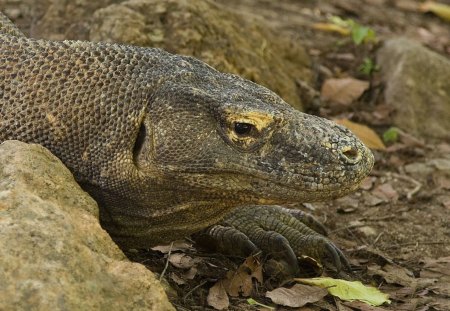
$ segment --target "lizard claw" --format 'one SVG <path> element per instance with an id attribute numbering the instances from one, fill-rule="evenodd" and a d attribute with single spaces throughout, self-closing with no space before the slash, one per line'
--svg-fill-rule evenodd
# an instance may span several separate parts
<path id="1" fill-rule="evenodd" d="M 203 237 L 207 236 L 214 241 L 215 246 L 218 251 L 245 257 L 260 251 L 277 261 L 282 262 L 279 266 L 283 267 L 282 275 L 296 276 L 299 272 L 297 256 L 306 255 L 320 261 L 325 258 L 329 258 L 339 273 L 342 268 L 351 271 L 349 262 L 343 253 L 337 246 L 324 236 L 326 232 L 325 228 L 311 216 L 300 211 L 292 210 L 278 206 L 249 206 L 235 211 L 225 218 L 221 225 L 212 226 L 202 233 Z"/>
<path id="2" fill-rule="evenodd" d="M 333 243 L 330 242 L 325 245 L 325 247 L 332 260 L 333 264 L 336 267 L 338 274 L 341 270 L 343 266 L 346 271 L 351 271 L 351 267 L 349 261 L 340 249 L 336 247 Z"/>

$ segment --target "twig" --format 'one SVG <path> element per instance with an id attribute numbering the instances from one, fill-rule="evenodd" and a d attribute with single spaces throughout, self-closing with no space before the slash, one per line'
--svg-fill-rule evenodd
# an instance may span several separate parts
<path id="1" fill-rule="evenodd" d="M 394 215 L 390 214 L 392 215 L 388 215 L 377 217 L 363 217 L 358 219 L 358 221 L 367 221 L 372 222 L 381 221 L 389 219 L 394 219 L 392 218 L 396 216 Z"/>
<path id="2" fill-rule="evenodd" d="M 190 310 L 180 305 L 173 302 L 171 302 L 176 308 L 178 311 L 182 310 L 185 311 L 183 310 L 187 311 L 191 311 Z"/>
<path id="3" fill-rule="evenodd" d="M 162 280 L 167 269 L 169 264 L 169 259 L 171 254 L 172 248 L 174 243 L 172 242 L 171 242 L 167 257 L 167 258 L 164 269 L 163 270 L 159 278 L 160 282 Z"/>
<path id="4" fill-rule="evenodd" d="M 401 175 L 396 173 L 392 173 L 388 172 L 388 175 L 392 175 L 394 177 L 411 183 L 415 185 L 415 188 L 410 191 L 406 194 L 407 200 L 409 200 L 418 192 L 419 192 L 422 186 L 422 184 L 416 180 L 409 176 L 405 175 Z"/>
<path id="5" fill-rule="evenodd" d="M 372 247 L 375 246 L 375 245 L 384 233 L 384 231 L 382 231 L 382 233 L 381 231 L 372 243 L 371 245 Z"/>
<path id="6" fill-rule="evenodd" d="M 182 299 L 184 300 L 189 296 L 197 289 L 201 287 L 207 283 L 208 281 L 209 280 L 205 280 L 199 284 L 192 289 L 187 293 L 184 295 Z"/>
<path id="7" fill-rule="evenodd" d="M 416 193 L 420 191 L 422 184 L 418 181 L 411 177 L 407 175 L 402 175 L 397 173 L 387 172 L 375 171 L 371 171 L 371 175 L 379 177 L 387 177 L 391 179 L 393 177 L 401 180 L 406 181 L 415 185 L 414 189 L 413 189 L 406 194 L 407 200 L 410 200 Z"/>

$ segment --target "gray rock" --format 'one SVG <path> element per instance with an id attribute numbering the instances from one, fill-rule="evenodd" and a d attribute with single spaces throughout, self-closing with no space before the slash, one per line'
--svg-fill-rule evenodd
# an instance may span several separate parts
<path id="1" fill-rule="evenodd" d="M 405 171 L 409 174 L 414 175 L 420 175 L 425 177 L 433 172 L 433 168 L 428 165 L 424 163 L 418 162 L 413 162 L 415 163 L 411 163 L 404 166 Z"/>
<path id="2" fill-rule="evenodd" d="M 446 174 L 450 176 L 450 159 L 440 158 L 436 158 L 438 159 L 432 159 L 427 162 L 427 164 Z"/>
<path id="3" fill-rule="evenodd" d="M 402 129 L 417 136 L 429 138 L 450 138 L 450 60 L 428 49 L 413 41 L 402 38 L 387 40 L 377 54 L 377 61 L 381 68 L 382 79 L 385 84 L 385 102 L 395 108 L 394 124 Z"/>
<path id="4" fill-rule="evenodd" d="M 105 231 L 99 226 L 97 204 L 77 184 L 69 171 L 59 160 L 43 147 L 14 141 L 8 141 L 0 144 L 0 310 L 173 310 L 161 286 L 152 273 L 141 264 L 129 262 Z"/>

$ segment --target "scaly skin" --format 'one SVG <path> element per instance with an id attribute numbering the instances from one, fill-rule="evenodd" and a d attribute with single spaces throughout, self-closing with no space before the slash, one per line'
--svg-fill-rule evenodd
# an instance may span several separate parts
<path id="1" fill-rule="evenodd" d="M 122 247 L 146 247 L 185 236 L 217 223 L 236 207 L 241 210 L 250 205 L 266 205 L 327 200 L 345 195 L 353 191 L 372 168 L 373 157 L 370 151 L 348 130 L 330 121 L 296 111 L 270 90 L 237 76 L 221 73 L 195 58 L 169 54 L 162 50 L 113 44 L 72 41 L 58 42 L 25 38 L 0 12 L 0 141 L 14 139 L 43 145 L 63 161 L 78 181 L 99 202 L 102 224 Z"/>

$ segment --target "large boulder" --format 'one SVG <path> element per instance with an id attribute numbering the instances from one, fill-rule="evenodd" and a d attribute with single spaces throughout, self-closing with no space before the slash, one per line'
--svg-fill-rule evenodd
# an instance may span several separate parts
<path id="1" fill-rule="evenodd" d="M 11 4 L 17 0 L 0 0 L 0 8 L 4 7 L 7 14 L 18 22 L 25 34 L 29 34 L 34 37 L 61 40 L 66 39 L 74 39 L 125 43 L 141 46 L 163 48 L 172 53 L 195 56 L 221 71 L 239 75 L 267 87 L 277 93 L 293 106 L 301 110 L 306 103 L 302 102 L 298 80 L 309 83 L 312 78 L 309 57 L 299 42 L 290 40 L 278 35 L 263 25 L 255 23 L 248 17 L 230 11 L 224 6 L 209 0 L 191 0 L 187 1 L 171 0 L 101 0 L 97 1 L 83 0 L 72 1 L 64 0 L 23 0 L 19 6 Z"/>
<path id="2" fill-rule="evenodd" d="M 173 310 L 161 286 L 152 273 L 140 264 L 130 262 L 101 227 L 98 220 L 98 209 L 95 201 L 86 194 L 75 181 L 68 169 L 46 149 L 38 145 L 31 145 L 16 141 L 8 141 L 0 144 L 0 306 L 0 310 Z"/>
<path id="3" fill-rule="evenodd" d="M 173 53 L 193 56 L 200 59 L 221 71 L 236 74 L 265 86 L 277 93 L 293 106 L 301 110 L 302 105 L 296 80 L 310 80 L 311 76 L 309 58 L 299 43 L 286 40 L 277 36 L 264 26 L 250 21 L 248 18 L 238 15 L 215 3 L 205 0 L 180 1 L 176 0 L 129 0 L 97 10 L 94 15 L 90 35 L 91 41 L 100 41 L 130 43 L 140 46 L 159 47 Z"/>
<path id="4" fill-rule="evenodd" d="M 450 138 L 450 60 L 445 57 L 434 52 L 413 41 L 402 38 L 387 40 L 378 53 L 377 61 L 381 68 L 382 79 L 385 85 L 384 97 L 386 103 L 395 109 L 394 124 L 406 131 L 418 136 L 428 138 Z"/>

